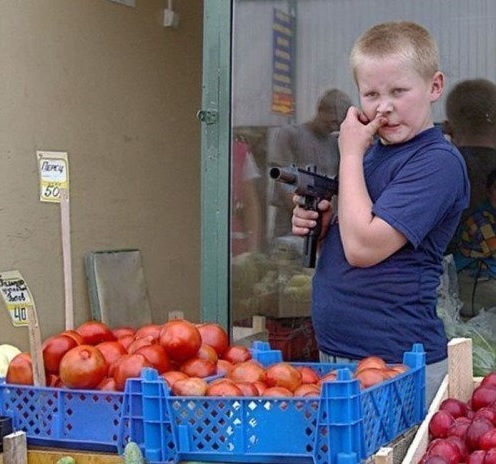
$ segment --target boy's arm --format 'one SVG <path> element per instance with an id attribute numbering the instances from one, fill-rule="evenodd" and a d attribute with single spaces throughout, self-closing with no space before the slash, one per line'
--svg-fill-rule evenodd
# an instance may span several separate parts
<path id="1" fill-rule="evenodd" d="M 379 127 L 383 124 L 383 120 L 379 117 L 366 124 L 360 120 L 360 114 L 356 108 L 351 108 L 345 121 L 342 125 L 339 138 L 341 158 L 339 176 L 340 182 L 338 198 L 338 218 L 342 242 L 346 258 L 350 265 L 360 267 L 369 267 L 382 261 L 398 250 L 407 243 L 406 237 L 380 218 L 372 214 L 372 203 L 366 186 L 363 169 L 363 158 L 366 151 Z"/>

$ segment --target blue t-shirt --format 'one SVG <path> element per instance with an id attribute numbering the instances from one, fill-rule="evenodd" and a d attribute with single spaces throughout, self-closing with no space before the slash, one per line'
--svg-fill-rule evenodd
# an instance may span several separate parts
<path id="1" fill-rule="evenodd" d="M 411 350 L 413 343 L 423 343 L 428 364 L 445 359 L 447 355 L 447 342 L 442 321 L 436 315 L 436 296 L 442 270 L 443 254 L 457 227 L 461 213 L 469 204 L 469 183 L 463 158 L 455 147 L 445 139 L 438 128 L 429 128 L 405 143 L 386 146 L 377 140 L 364 157 L 364 170 L 367 187 L 373 203 L 373 214 L 381 218 L 404 235 L 408 241 L 406 245 L 384 261 L 368 268 L 350 267 L 345 257 L 339 230 L 339 218 L 330 228 L 322 246 L 313 282 L 312 318 L 319 349 L 328 354 L 356 359 L 372 355 L 382 356 L 388 363 L 403 362 L 403 353 Z"/>

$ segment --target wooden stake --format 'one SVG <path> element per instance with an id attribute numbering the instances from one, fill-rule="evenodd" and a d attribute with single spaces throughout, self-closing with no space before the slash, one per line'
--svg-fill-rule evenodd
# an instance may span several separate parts
<path id="1" fill-rule="evenodd" d="M 27 444 L 26 433 L 22 431 L 18 431 L 11 434 L 7 435 L 3 437 L 3 464 L 27 464 Z"/>
<path id="2" fill-rule="evenodd" d="M 70 330 L 74 328 L 73 298 L 72 277 L 71 241 L 70 238 L 70 210 L 69 193 L 67 189 L 61 189 L 60 203 L 61 215 L 61 226 L 62 238 L 63 258 L 64 276 L 65 298 L 65 326 L 66 330 Z"/>
<path id="3" fill-rule="evenodd" d="M 46 381 L 45 372 L 42 354 L 42 350 L 41 335 L 36 310 L 34 304 L 27 307 L 28 319 L 28 328 L 30 349 L 33 369 L 33 378 L 35 386 L 46 386 Z"/>

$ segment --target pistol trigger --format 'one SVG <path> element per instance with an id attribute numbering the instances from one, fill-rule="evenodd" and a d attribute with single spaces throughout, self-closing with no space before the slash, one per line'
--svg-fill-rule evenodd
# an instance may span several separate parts
<path id="1" fill-rule="evenodd" d="M 308 207 L 307 206 L 307 202 L 305 197 L 304 196 L 300 196 L 299 198 L 298 196 L 297 205 L 304 208 Z"/>

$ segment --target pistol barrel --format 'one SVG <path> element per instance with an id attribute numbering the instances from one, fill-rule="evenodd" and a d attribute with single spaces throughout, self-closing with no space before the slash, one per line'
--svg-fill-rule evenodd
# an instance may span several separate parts
<path id="1" fill-rule="evenodd" d="M 270 177 L 275 180 L 281 181 L 292 185 L 297 184 L 298 178 L 297 174 L 293 173 L 293 172 L 276 167 L 272 167 L 269 172 Z"/>

